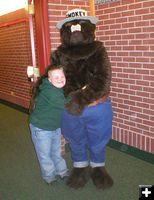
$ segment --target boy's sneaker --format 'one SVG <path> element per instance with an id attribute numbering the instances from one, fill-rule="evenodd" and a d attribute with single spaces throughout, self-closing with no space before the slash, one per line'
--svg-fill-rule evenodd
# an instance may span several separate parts
<path id="1" fill-rule="evenodd" d="M 62 180 L 67 181 L 68 178 L 70 174 L 68 170 L 64 175 L 60 176 Z"/>
<path id="2" fill-rule="evenodd" d="M 55 178 L 50 181 L 45 180 L 45 182 L 49 185 L 54 183 L 57 179 Z"/>

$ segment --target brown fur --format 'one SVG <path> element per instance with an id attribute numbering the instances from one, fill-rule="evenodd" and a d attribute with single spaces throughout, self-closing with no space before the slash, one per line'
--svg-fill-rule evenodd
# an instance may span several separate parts
<path id="1" fill-rule="evenodd" d="M 82 187 L 85 186 L 85 185 L 87 182 L 89 178 L 89 168 L 87 167 L 83 168 L 73 168 L 73 169 L 67 181 L 67 185 L 70 187 L 77 189 Z"/>
<path id="2" fill-rule="evenodd" d="M 64 66 L 67 81 L 66 85 L 64 89 L 66 97 L 68 94 L 73 98 L 67 106 L 68 111 L 73 114 L 78 115 L 82 112 L 85 106 L 91 103 L 95 100 L 101 97 L 101 96 L 109 94 L 110 90 L 111 78 L 111 68 L 107 53 L 105 48 L 100 41 L 94 41 L 94 34 L 95 26 L 88 21 L 80 25 L 84 27 L 82 28 L 82 32 L 77 32 L 71 34 L 69 25 L 70 26 L 74 21 L 68 23 L 62 27 L 61 31 L 62 45 L 59 46 L 56 51 L 53 52 L 51 56 L 51 63 L 58 65 L 60 64 Z M 84 90 L 83 88 L 86 84 L 86 88 Z M 74 40 L 70 39 L 74 37 Z M 83 35 L 81 38 L 81 34 Z"/>
<path id="3" fill-rule="evenodd" d="M 92 168 L 91 173 L 91 177 L 93 181 L 93 182 L 96 186 L 99 189 L 103 189 L 101 188 L 105 189 L 109 188 L 113 185 L 113 181 L 109 174 L 107 172 L 105 168 L 106 167 L 94 167 L 96 168 Z"/>

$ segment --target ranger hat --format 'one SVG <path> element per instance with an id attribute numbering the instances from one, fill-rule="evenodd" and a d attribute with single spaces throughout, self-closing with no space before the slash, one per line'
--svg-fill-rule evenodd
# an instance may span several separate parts
<path id="1" fill-rule="evenodd" d="M 98 20 L 96 17 L 92 16 L 87 16 L 87 11 L 82 9 L 75 9 L 68 11 L 66 14 L 66 18 L 62 20 L 57 23 L 57 28 L 60 29 L 62 28 L 63 24 L 66 24 L 64 23 L 76 20 L 83 20 L 81 19 L 85 20 L 89 20 L 92 24 L 96 24 Z"/>

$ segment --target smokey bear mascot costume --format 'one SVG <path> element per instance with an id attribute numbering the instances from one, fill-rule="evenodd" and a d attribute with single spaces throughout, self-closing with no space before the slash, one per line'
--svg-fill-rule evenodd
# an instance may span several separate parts
<path id="1" fill-rule="evenodd" d="M 61 43 L 62 43 L 51 55 L 51 63 L 58 65 L 60 64 L 64 66 L 64 70 L 66 75 L 66 85 L 64 89 L 65 95 L 70 97 L 70 101 L 66 105 L 66 109 L 64 112 L 62 119 L 62 131 L 71 148 L 71 154 L 73 162 L 73 168 L 67 180 L 66 184 L 70 187 L 75 188 L 79 188 L 84 186 L 90 177 L 97 188 L 101 188 L 103 189 L 111 187 L 113 184 L 113 180 L 107 172 L 105 166 L 105 150 L 112 133 L 112 108 L 109 96 L 111 80 L 111 68 L 106 49 L 100 41 L 95 41 L 95 31 L 97 20 L 98 19 L 92 16 L 87 16 L 87 12 L 82 9 L 75 9 L 68 12 L 67 18 L 57 23 L 57 28 L 60 29 Z"/>

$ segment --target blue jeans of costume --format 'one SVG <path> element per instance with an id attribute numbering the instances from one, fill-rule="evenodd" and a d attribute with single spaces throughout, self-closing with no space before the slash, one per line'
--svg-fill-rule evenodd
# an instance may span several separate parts
<path id="1" fill-rule="evenodd" d="M 73 166 L 78 168 L 83 167 L 85 167 L 89 165 L 89 157 L 90 159 L 90 166 L 93 167 L 100 167 L 105 165 L 105 152 L 106 146 L 110 139 L 112 134 L 112 117 L 113 119 L 112 107 L 110 99 L 108 97 L 108 99 L 94 106 L 87 106 L 83 111 L 81 115 L 77 116 L 71 114 L 66 111 L 64 111 L 62 118 L 62 132 L 64 136 L 69 143 L 71 150 L 72 158 L 73 162 Z"/>
<path id="2" fill-rule="evenodd" d="M 33 141 L 37 156 L 40 165 L 42 177 L 47 183 L 53 182 L 52 181 L 56 180 L 56 175 L 60 175 L 63 178 L 68 172 L 68 171 L 65 160 L 62 158 L 61 153 L 61 129 L 59 128 L 53 131 L 41 130 L 43 129 L 38 128 L 31 124 L 30 125 L 32 140 Z"/>

